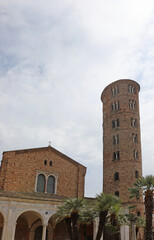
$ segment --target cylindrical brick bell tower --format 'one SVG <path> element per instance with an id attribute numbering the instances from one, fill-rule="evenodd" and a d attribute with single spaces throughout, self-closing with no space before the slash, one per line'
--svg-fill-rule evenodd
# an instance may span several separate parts
<path id="1" fill-rule="evenodd" d="M 139 97 L 140 85 L 136 82 L 132 80 L 127 79 L 123 79 L 114 82 L 107 86 L 102 93 L 101 98 L 103 105 L 103 192 L 108 194 L 112 194 L 120 197 L 123 203 L 128 203 L 130 194 L 127 187 L 131 187 L 138 178 L 142 176 L 142 169 L 141 146 L 140 127 L 139 104 Z"/>

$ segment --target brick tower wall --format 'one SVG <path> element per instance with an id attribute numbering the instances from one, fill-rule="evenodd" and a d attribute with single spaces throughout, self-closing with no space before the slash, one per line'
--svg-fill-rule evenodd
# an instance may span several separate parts
<path id="1" fill-rule="evenodd" d="M 125 203 L 129 201 L 129 196 L 128 187 L 131 187 L 138 177 L 142 177 L 142 169 L 141 148 L 140 127 L 139 104 L 139 93 L 140 87 L 138 83 L 134 81 L 125 79 L 127 80 L 119 80 L 112 83 L 105 88 L 102 94 L 101 99 L 103 103 L 103 192 L 109 194 L 119 195 L 120 199 Z"/>

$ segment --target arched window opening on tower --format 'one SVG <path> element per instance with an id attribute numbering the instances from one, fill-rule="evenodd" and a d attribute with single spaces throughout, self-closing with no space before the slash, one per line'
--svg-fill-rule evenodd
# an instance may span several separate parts
<path id="1" fill-rule="evenodd" d="M 134 144 L 135 143 L 137 143 L 137 134 L 134 134 L 133 132 L 132 136 Z"/>
<path id="2" fill-rule="evenodd" d="M 55 177 L 53 176 L 49 176 L 47 180 L 47 193 L 51 193 L 51 194 L 55 193 Z"/>
<path id="3" fill-rule="evenodd" d="M 135 174 L 135 178 L 137 178 L 138 180 L 139 176 L 139 173 L 136 169 Z"/>
<path id="4" fill-rule="evenodd" d="M 130 100 L 129 103 L 129 108 L 131 109 L 135 109 L 136 107 L 136 102 L 132 100 Z"/>
<path id="5" fill-rule="evenodd" d="M 131 125 L 132 127 L 136 127 L 137 125 L 137 119 L 131 118 Z"/>
<path id="6" fill-rule="evenodd" d="M 115 101 L 117 102 L 112 103 L 112 111 L 120 110 L 119 109 L 119 101 Z"/>
<path id="7" fill-rule="evenodd" d="M 115 194 L 115 196 L 119 197 L 119 191 L 116 191 Z"/>
<path id="8" fill-rule="evenodd" d="M 137 159 L 139 158 L 139 154 L 138 151 L 134 150 L 134 158 Z"/>
<path id="9" fill-rule="evenodd" d="M 113 120 L 112 123 L 112 128 L 116 128 L 119 127 L 119 119 L 115 119 L 117 120 Z"/>
<path id="10" fill-rule="evenodd" d="M 119 134 L 115 135 L 113 137 L 113 143 L 114 145 L 119 143 Z"/>
<path id="11" fill-rule="evenodd" d="M 128 92 L 133 93 L 135 93 L 135 87 L 131 85 L 128 85 Z"/>
<path id="12" fill-rule="evenodd" d="M 39 192 L 45 192 L 45 181 L 46 183 L 45 176 L 43 174 L 39 174 L 37 178 L 37 186 L 36 191 Z"/>
<path id="13" fill-rule="evenodd" d="M 114 152 L 113 155 L 113 161 L 119 160 L 120 158 L 120 152 L 118 151 L 116 152 Z"/>
<path id="14" fill-rule="evenodd" d="M 115 182 L 116 181 L 119 180 L 119 172 L 115 172 L 114 177 Z"/>
<path id="15" fill-rule="evenodd" d="M 116 85 L 116 87 L 112 88 L 112 96 L 114 96 L 119 93 L 119 89 Z"/>
<path id="16" fill-rule="evenodd" d="M 47 160 L 44 160 L 44 165 L 47 165 Z"/>

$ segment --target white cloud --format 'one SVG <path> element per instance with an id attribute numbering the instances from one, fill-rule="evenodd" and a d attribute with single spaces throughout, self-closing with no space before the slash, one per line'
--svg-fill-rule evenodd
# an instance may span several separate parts
<path id="1" fill-rule="evenodd" d="M 86 195 L 94 195 L 102 190 L 102 108 L 100 97 L 102 91 L 106 85 L 118 79 L 129 78 L 136 80 L 141 84 L 141 113 L 143 152 L 143 164 L 146 174 L 150 173 L 153 166 L 152 149 L 153 138 L 152 133 L 152 122 L 154 116 L 151 110 L 154 102 L 153 91 L 153 64 L 154 50 L 153 46 L 154 32 L 154 23 L 153 16 L 154 6 L 152 0 L 129 1 L 117 0 L 119 1 L 95 0 L 75 1 L 71 0 L 63 1 L 35 1 L 3 0 L 0 4 L 0 29 L 1 33 L 0 48 L 0 101 L 1 117 L 0 122 L 1 140 L 1 149 L 4 150 L 43 146 L 47 146 L 50 139 L 54 147 L 88 167 L 86 187 Z M 95 175 L 99 177 L 94 181 Z"/>

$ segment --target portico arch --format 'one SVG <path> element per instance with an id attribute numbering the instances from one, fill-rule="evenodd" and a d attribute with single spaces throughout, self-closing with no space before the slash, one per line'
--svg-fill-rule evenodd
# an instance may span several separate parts
<path id="1" fill-rule="evenodd" d="M 43 224 L 42 217 L 38 212 L 32 211 L 26 211 L 22 213 L 18 216 L 16 223 L 15 237 L 14 240 L 27 240 L 31 239 L 34 240 L 35 232 L 36 231 L 32 232 L 31 229 L 34 224 L 40 222 L 38 223 L 42 226 Z"/>

